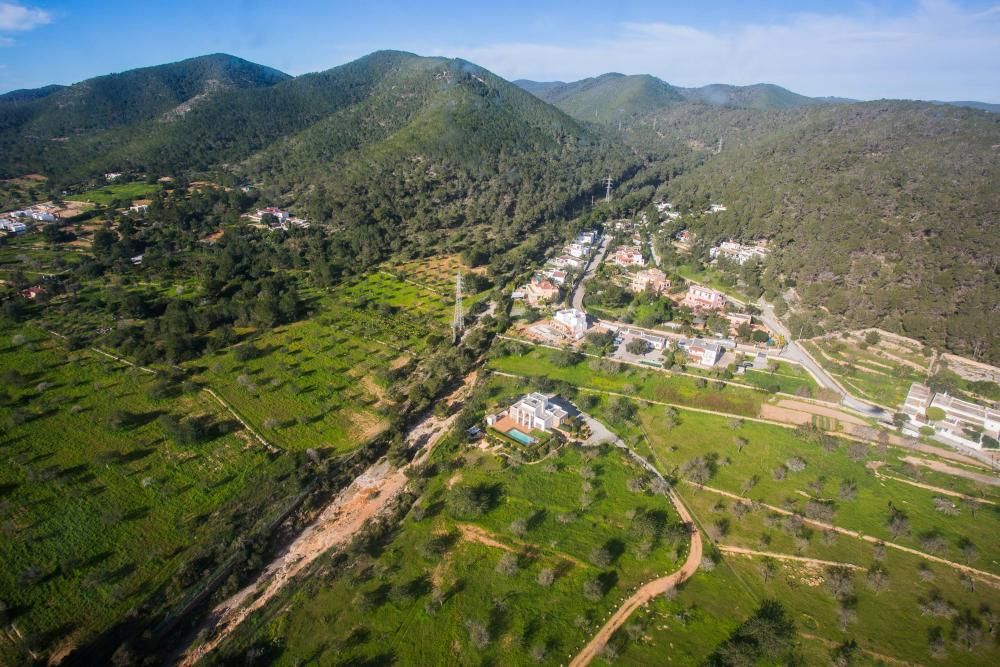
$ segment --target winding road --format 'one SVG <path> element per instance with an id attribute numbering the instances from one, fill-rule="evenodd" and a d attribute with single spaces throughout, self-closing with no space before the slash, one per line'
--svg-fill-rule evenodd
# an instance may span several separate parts
<path id="1" fill-rule="evenodd" d="M 682 521 L 690 529 L 691 541 L 688 555 L 681 568 L 670 574 L 646 583 L 637 590 L 617 609 L 589 642 L 570 662 L 570 667 L 585 667 L 597 656 L 614 634 L 627 620 L 635 610 L 689 578 L 696 572 L 701 563 L 703 555 L 702 537 L 691 514 L 673 488 L 668 487 L 667 495 Z M 618 439 L 613 444 L 626 452 L 640 465 L 663 482 L 667 483 L 657 468 Z"/>
<path id="2" fill-rule="evenodd" d="M 583 306 L 583 300 L 585 292 L 585 283 L 593 277 L 606 256 L 611 240 L 611 235 L 606 235 L 602 237 L 601 244 L 596 252 L 592 257 L 588 264 L 584 274 L 579 281 L 573 296 L 572 303 L 572 307 L 585 313 Z"/>

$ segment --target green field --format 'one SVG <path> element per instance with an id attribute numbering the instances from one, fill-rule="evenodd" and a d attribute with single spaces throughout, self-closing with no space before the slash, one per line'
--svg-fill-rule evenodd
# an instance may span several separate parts
<path id="1" fill-rule="evenodd" d="M 657 456 L 657 463 L 675 471 L 693 458 L 717 454 L 721 462 L 707 483 L 714 487 L 783 508 L 804 512 L 811 497 L 833 501 L 833 521 L 836 525 L 921 550 L 926 548 L 921 539 L 933 533 L 940 538 L 938 556 L 957 562 L 967 562 L 959 544 L 964 537 L 974 543 L 977 554 L 968 563 L 975 567 L 1000 574 L 1000 544 L 984 536 L 1000 534 L 1000 515 L 995 506 L 985 506 L 973 516 L 964 508 L 952 516 L 936 511 L 934 505 L 935 492 L 891 480 L 876 478 L 865 466 L 865 462 L 882 459 L 873 447 L 868 449 L 862 461 L 851 461 L 848 442 L 839 442 L 831 452 L 803 439 L 793 429 L 745 421 L 738 429 L 732 429 L 727 420 L 710 415 L 683 412 L 677 426 L 665 428 L 665 417 L 654 408 L 642 408 L 639 413 Z M 887 525 L 890 504 L 907 515 L 908 530 L 894 537 Z M 906 465 L 899 460 L 909 452 L 889 449 L 882 472 L 899 477 Z M 782 479 L 775 478 L 774 471 L 796 457 L 805 463 L 803 471 L 786 470 Z M 842 499 L 839 489 L 843 480 L 852 480 L 856 488 L 853 499 Z M 742 438 L 747 442 L 739 451 L 735 438 Z"/>
<path id="2" fill-rule="evenodd" d="M 522 355 L 499 356 L 490 360 L 489 366 L 499 371 L 531 377 L 543 377 L 581 387 L 620 393 L 633 397 L 747 416 L 757 416 L 766 395 L 762 392 L 731 386 L 718 386 L 713 382 L 667 372 L 650 371 L 604 359 L 584 358 L 576 364 L 558 365 L 554 360 L 563 353 L 543 348 L 531 347 Z"/>
<path id="3" fill-rule="evenodd" d="M 199 582 L 203 571 L 232 551 L 237 540 L 273 515 L 297 489 L 292 457 L 273 459 L 239 432 L 233 419 L 202 391 L 157 387 L 157 379 L 85 350 L 69 352 L 37 329 L 3 330 L 0 364 L 4 371 L 0 449 L 0 519 L 4 536 L 0 541 L 0 599 L 31 649 L 42 652 L 85 641 L 112 626 L 146 598 L 155 599 L 150 614 L 167 609 Z M 170 414 L 182 420 L 201 420 L 206 435 L 199 441 L 180 444 L 167 436 L 159 416 Z M 25 660 L 23 650 L 4 639 L 0 644 L 0 664 L 18 664 Z"/>
<path id="4" fill-rule="evenodd" d="M 133 182 L 129 183 L 120 183 L 111 184 L 88 191 L 78 195 L 67 196 L 68 200 L 88 202 L 99 205 L 106 205 L 115 200 L 130 200 L 147 198 L 160 191 L 162 187 L 158 184 L 150 184 L 143 182 Z"/>
<path id="5" fill-rule="evenodd" d="M 392 540 L 376 550 L 352 554 L 339 565 L 322 570 L 286 600 L 247 622 L 247 629 L 210 662 L 221 663 L 245 653 L 249 647 L 261 647 L 275 664 L 296 664 L 305 659 L 317 663 L 479 664 L 560 664 L 581 647 L 630 588 L 677 567 L 685 555 L 686 537 L 677 532 L 674 515 L 666 497 L 627 487 L 628 480 L 645 476 L 617 450 L 610 450 L 589 461 L 578 448 L 564 447 L 557 455 L 537 465 L 509 466 L 504 458 L 474 451 L 438 457 L 436 473 Z M 489 499 L 481 516 L 457 516 L 452 497 L 467 488 L 481 490 Z M 591 600 L 583 595 L 586 582 L 599 582 Z M 538 583 L 543 569 L 552 571 L 552 584 Z M 591 501 L 582 506 L 581 493 L 589 484 Z M 475 535 L 482 535 L 508 549 L 477 541 Z M 610 556 L 610 563 L 594 555 L 602 546 Z M 650 517 L 652 522 L 637 522 L 639 516 Z"/>
<path id="6" fill-rule="evenodd" d="M 741 382 L 767 389 L 800 396 L 813 397 L 819 392 L 820 387 L 809 373 L 801 366 L 782 361 L 778 361 L 776 371 L 747 369 L 743 375 L 735 377 L 735 381 Z"/>

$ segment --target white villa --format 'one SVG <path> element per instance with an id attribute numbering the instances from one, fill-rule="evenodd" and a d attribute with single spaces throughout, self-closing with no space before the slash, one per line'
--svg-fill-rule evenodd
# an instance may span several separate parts
<path id="1" fill-rule="evenodd" d="M 559 427 L 568 415 L 567 411 L 550 402 L 549 398 L 541 393 L 535 392 L 524 396 L 506 410 L 487 416 L 486 421 L 489 426 L 504 426 L 501 422 L 505 417 L 528 430 L 538 430 L 548 432 L 555 428 Z"/>
<path id="2" fill-rule="evenodd" d="M 753 245 L 746 245 L 732 241 L 724 241 L 720 245 L 710 249 L 710 258 L 715 259 L 720 256 L 727 258 L 741 265 L 753 259 L 765 259 L 769 252 L 768 248 L 760 243 Z"/>
<path id="3" fill-rule="evenodd" d="M 581 338 L 587 330 L 588 326 L 586 313 L 573 308 L 558 310 L 554 316 L 554 322 L 559 325 L 568 330 L 571 335 L 576 339 Z"/>
<path id="4" fill-rule="evenodd" d="M 717 204 L 711 204 L 707 212 L 712 213 L 722 212 L 727 210 L 727 207 L 725 205 Z"/>
<path id="5" fill-rule="evenodd" d="M 983 448 L 979 434 L 1000 440 L 1000 410 L 983 406 L 956 398 L 945 393 L 933 393 L 928 386 L 915 382 L 911 387 L 901 409 L 908 417 L 911 425 L 916 428 L 927 426 L 934 428 L 935 435 L 945 440 L 977 449 Z M 938 420 L 930 420 L 927 415 L 928 408 L 938 408 L 944 412 L 945 418 Z"/>

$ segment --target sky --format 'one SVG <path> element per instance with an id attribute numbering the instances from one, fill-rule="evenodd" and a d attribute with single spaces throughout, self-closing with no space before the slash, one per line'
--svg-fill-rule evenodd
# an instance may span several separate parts
<path id="1" fill-rule="evenodd" d="M 629 74 L 649 73 L 675 85 L 776 83 L 804 95 L 866 99 L 893 98 L 1000 102 L 1000 0 L 883 0 L 824 2 L 813 0 L 730 1 L 528 0 L 391 2 L 382 0 L 322 1 L 184 0 L 156 3 L 130 1 L 0 0 L 0 91 L 76 82 L 90 77 L 222 51 L 296 75 L 327 69 L 380 49 L 400 49 L 420 54 L 465 58 L 509 79 L 574 80 L 613 71 Z"/>

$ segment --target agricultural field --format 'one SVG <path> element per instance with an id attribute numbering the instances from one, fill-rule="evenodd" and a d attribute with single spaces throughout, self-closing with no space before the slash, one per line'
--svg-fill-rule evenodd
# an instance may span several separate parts
<path id="1" fill-rule="evenodd" d="M 5 369 L 0 402 L 0 531 L 0 600 L 24 641 L 12 641 L 14 635 L 0 634 L 0 664 L 25 664 L 27 648 L 43 655 L 87 642 L 125 617 L 129 611 L 146 601 L 152 614 L 167 610 L 200 582 L 204 572 L 234 549 L 237 541 L 274 516 L 299 489 L 293 457 L 270 457 L 209 395 L 194 386 L 167 382 L 86 350 L 69 351 L 39 329 L 19 328 L 0 331 L 0 368 Z"/>
<path id="2" fill-rule="evenodd" d="M 481 269 L 473 270 L 464 265 L 458 255 L 445 255 L 416 260 L 386 266 L 387 271 L 407 280 L 417 283 L 444 295 L 454 294 L 455 274 L 460 270 L 466 275 L 473 271 L 481 273 Z"/>
<path id="3" fill-rule="evenodd" d="M 801 342 L 810 354 L 849 391 L 860 397 L 894 409 L 903 403 L 912 382 L 926 382 L 930 360 L 921 353 L 921 349 L 909 346 L 900 341 L 883 336 L 879 337 L 876 342 L 866 342 L 863 334 L 852 334 L 845 336 L 824 337 Z"/>
<path id="4" fill-rule="evenodd" d="M 391 420 L 392 410 L 400 396 L 392 394 L 394 372 L 406 375 L 419 354 L 448 335 L 447 323 L 450 311 L 448 303 L 427 290 L 381 273 L 372 273 L 330 291 L 313 293 L 314 314 L 308 319 L 260 333 L 250 345 L 237 345 L 189 363 L 198 380 L 206 382 L 276 446 L 292 450 L 316 449 L 338 454 L 348 451 L 384 432 Z"/>
<path id="5" fill-rule="evenodd" d="M 150 197 L 161 190 L 161 185 L 142 182 L 133 182 L 129 183 L 115 183 L 93 189 L 80 194 L 67 197 L 68 200 L 86 202 L 98 205 L 105 206 L 114 201 L 121 200 L 132 200 Z"/>
<path id="6" fill-rule="evenodd" d="M 83 257 L 74 253 L 65 252 L 48 244 L 40 234 L 28 233 L 17 236 L 9 237 L 0 242 L 0 280 L 10 281 L 19 273 L 27 282 L 40 280 L 43 276 L 62 273 L 67 267 L 80 262 Z"/>
<path id="7" fill-rule="evenodd" d="M 631 588 L 679 566 L 686 554 L 687 539 L 667 499 L 650 491 L 647 477 L 618 450 L 566 446 L 539 464 L 513 465 L 498 455 L 461 447 L 437 458 L 423 493 L 400 526 L 385 543 L 359 549 L 319 572 L 280 604 L 272 604 L 265 614 L 250 619 L 241 635 L 208 661 L 221 664 L 252 651 L 261 651 L 275 664 L 295 664 L 306 657 L 318 663 L 481 664 L 564 664 L 588 639 Z"/>

